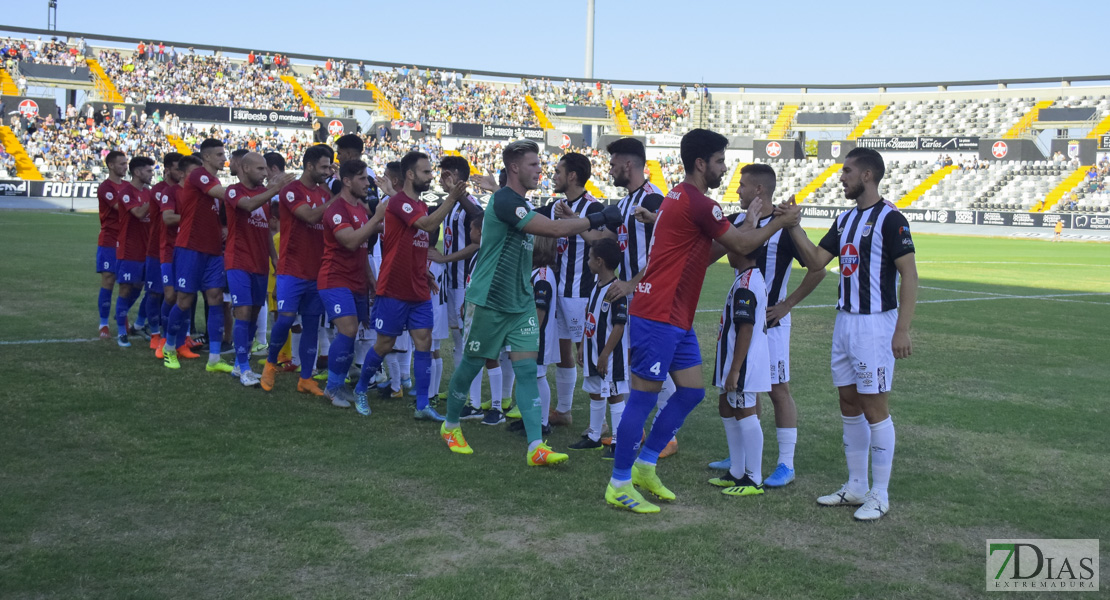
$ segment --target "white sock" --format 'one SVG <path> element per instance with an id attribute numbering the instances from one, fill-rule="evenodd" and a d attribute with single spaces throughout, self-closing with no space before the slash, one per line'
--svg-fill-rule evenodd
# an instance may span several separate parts
<path id="1" fill-rule="evenodd" d="M 557 402 L 556 411 L 563 413 L 567 413 L 572 409 L 573 397 L 577 381 L 577 369 L 574 367 L 565 368 L 561 367 L 556 367 L 556 384 Z"/>
<path id="2" fill-rule="evenodd" d="M 443 368 L 443 363 L 442 358 L 432 358 L 432 369 L 429 390 L 429 397 L 434 397 L 439 395 Z"/>
<path id="3" fill-rule="evenodd" d="M 401 379 L 411 379 L 412 363 L 412 358 L 413 352 L 411 348 L 412 343 L 410 340 L 410 349 L 402 353 L 398 357 L 402 375 Z"/>
<path id="4" fill-rule="evenodd" d="M 742 419 L 738 422 L 743 440 L 745 455 L 745 473 L 757 484 L 762 483 L 762 473 L 761 466 L 764 438 L 758 416 L 751 415 Z"/>
<path id="5" fill-rule="evenodd" d="M 335 329 L 322 326 L 320 326 L 318 333 L 318 348 L 319 352 L 318 356 L 328 356 L 330 346 L 337 331 Z"/>
<path id="6" fill-rule="evenodd" d="M 611 477 L 610 482 L 609 480 L 610 485 L 616 488 L 629 484 L 631 480 L 619 480 Z"/>
<path id="7" fill-rule="evenodd" d="M 499 364 L 501 368 L 502 378 L 502 399 L 507 400 L 511 402 L 513 386 L 515 379 L 515 374 L 512 367 L 512 363 L 508 356 L 508 352 L 502 352 L 499 358 Z M 502 404 L 506 404 L 504 401 Z"/>
<path id="8" fill-rule="evenodd" d="M 472 382 L 470 389 L 470 403 L 473 409 L 480 409 L 481 401 L 481 390 L 482 374 L 480 370 Z"/>
<path id="9" fill-rule="evenodd" d="M 778 464 L 785 464 L 789 469 L 794 469 L 794 455 L 797 438 L 797 428 L 776 428 L 776 436 L 779 452 Z"/>
<path id="10" fill-rule="evenodd" d="M 502 400 L 502 368 L 499 366 L 495 368 L 487 368 L 487 373 L 489 381 L 492 409 L 501 410 Z"/>
<path id="11" fill-rule="evenodd" d="M 538 447 L 542 442 L 542 440 L 535 440 L 529 444 L 528 451 L 530 453 L 534 451 L 536 447 Z"/>
<path id="12" fill-rule="evenodd" d="M 602 429 L 605 422 L 605 410 L 607 401 L 603 399 L 599 400 L 590 399 L 590 426 L 587 434 L 590 439 L 596 442 L 600 439 Z"/>
<path id="13" fill-rule="evenodd" d="M 842 415 L 843 427 L 843 440 L 849 475 L 849 489 L 853 492 L 861 495 L 867 492 L 869 488 L 868 479 L 868 459 L 870 447 L 871 430 L 863 414 L 852 417 Z"/>
<path id="14" fill-rule="evenodd" d="M 208 359 L 208 364 L 213 365 L 219 362 L 220 358 L 220 354 L 216 353 L 211 353 L 210 351 Z"/>
<path id="15" fill-rule="evenodd" d="M 610 403 L 609 407 L 611 419 L 611 444 L 615 445 L 617 442 L 617 433 L 622 416 L 626 405 L 624 400 L 617 403 Z"/>
<path id="16" fill-rule="evenodd" d="M 896 437 L 892 420 L 889 416 L 885 420 L 869 426 L 871 434 L 871 466 L 873 482 L 871 490 L 873 494 L 884 502 L 888 502 L 888 489 L 891 473 Z"/>
<path id="17" fill-rule="evenodd" d="M 353 363 L 360 367 L 372 344 L 367 335 L 366 334 L 365 328 L 360 325 L 355 339 L 353 348 L 354 352 L 354 359 Z"/>
<path id="18" fill-rule="evenodd" d="M 745 452 L 741 430 L 739 423 L 733 416 L 722 417 L 723 426 L 725 430 L 726 440 L 728 446 L 731 465 L 729 472 L 734 478 L 738 479 L 742 478 L 744 474 Z"/>
<path id="19" fill-rule="evenodd" d="M 545 377 L 538 377 L 537 382 L 538 393 L 541 401 L 541 424 L 545 426 L 549 425 L 549 416 L 551 397 L 550 385 Z"/>
<path id="20" fill-rule="evenodd" d="M 463 357 L 463 341 L 461 329 L 453 328 L 451 330 L 451 334 L 454 345 L 453 354 L 454 364 L 457 369 L 460 364 Z"/>
<path id="21" fill-rule="evenodd" d="M 300 359 L 299 352 L 301 337 L 302 333 L 290 333 L 291 363 L 296 366 L 300 367 Z"/>
<path id="22" fill-rule="evenodd" d="M 385 361 L 388 369 L 390 378 L 391 390 L 395 392 L 402 389 L 402 378 L 400 362 L 399 363 L 400 354 L 392 352 L 385 357 Z"/>
<path id="23" fill-rule="evenodd" d="M 267 345 L 268 319 L 268 304 L 264 303 L 259 312 L 256 322 L 256 332 L 255 341 L 260 344 Z"/>

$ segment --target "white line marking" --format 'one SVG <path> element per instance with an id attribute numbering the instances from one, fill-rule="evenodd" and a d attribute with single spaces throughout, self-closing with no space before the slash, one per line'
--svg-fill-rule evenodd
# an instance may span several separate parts
<path id="1" fill-rule="evenodd" d="M 45 339 L 33 340 L 11 341 L 0 341 L 0 345 L 27 345 L 53 343 L 75 343 L 100 341 L 99 338 L 93 338 L 91 339 Z"/>
<path id="2" fill-rule="evenodd" d="M 924 289 L 958 293 L 977 294 L 993 296 L 1007 296 L 1007 294 L 996 293 L 992 292 L 986 292 L 967 290 L 963 290 L 947 288 L 924 286 L 919 286 L 919 289 Z"/>
<path id="3" fill-rule="evenodd" d="M 928 300 L 917 300 L 916 305 L 924 304 L 945 303 L 1011 299 L 1048 299 L 1050 300 L 1062 298 L 1086 296 L 1110 296 L 1110 292 L 1092 292 L 1088 293 L 1053 294 L 1039 295 L 997 295 L 982 297 L 948 299 Z M 806 308 L 835 308 L 836 304 L 822 304 L 820 305 L 806 305 L 796 306 L 794 310 Z M 707 309 L 698 309 L 697 313 L 719 313 L 721 310 Z M 1110 304 L 1104 303 L 1092 302 L 1092 304 L 1105 304 L 1110 306 Z M 1081 301 L 1071 301 L 1074 302 L 1083 302 Z"/>
<path id="4" fill-rule="evenodd" d="M 1089 267 L 1098 267 L 1105 268 L 1110 267 L 1110 264 L 1061 263 L 1034 262 L 1014 261 L 918 261 L 917 264 L 965 264 L 988 265 L 1011 265 L 1024 266 L 1028 265 L 1049 266 L 1066 266 Z"/>

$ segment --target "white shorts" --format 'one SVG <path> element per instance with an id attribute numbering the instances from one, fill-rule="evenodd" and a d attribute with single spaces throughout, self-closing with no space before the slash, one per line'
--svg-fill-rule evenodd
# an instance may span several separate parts
<path id="1" fill-rule="evenodd" d="M 757 402 L 757 392 L 742 392 L 736 391 L 727 393 L 721 388 L 720 393 L 725 395 L 729 406 L 735 409 L 755 408 Z"/>
<path id="2" fill-rule="evenodd" d="M 786 383 L 790 381 L 790 324 L 767 328 L 767 338 L 770 358 L 771 380 L 772 385 Z"/>
<path id="3" fill-rule="evenodd" d="M 556 324 L 559 339 L 569 339 L 576 343 L 583 339 L 585 319 L 588 302 L 588 298 L 566 298 L 561 296 L 557 298 Z"/>
<path id="4" fill-rule="evenodd" d="M 443 340 L 449 338 L 448 310 L 446 304 L 437 304 L 433 301 L 432 311 L 433 313 L 433 325 L 431 334 L 432 340 Z"/>
<path id="5" fill-rule="evenodd" d="M 628 381 L 623 381 L 615 382 L 599 376 L 587 376 L 583 383 L 583 390 L 590 394 L 597 394 L 604 398 L 609 398 L 620 395 L 627 395 L 629 391 Z"/>
<path id="6" fill-rule="evenodd" d="M 891 345 L 898 316 L 897 309 L 876 314 L 854 314 L 837 310 L 834 328 L 831 353 L 831 367 L 834 386 L 838 387 L 855 385 L 860 394 L 877 394 L 891 391 L 895 360 Z"/>
<path id="7" fill-rule="evenodd" d="M 448 322 L 448 326 L 453 329 L 462 329 L 461 309 L 464 305 L 465 289 L 455 289 L 447 288 L 446 293 L 446 306 Z"/>

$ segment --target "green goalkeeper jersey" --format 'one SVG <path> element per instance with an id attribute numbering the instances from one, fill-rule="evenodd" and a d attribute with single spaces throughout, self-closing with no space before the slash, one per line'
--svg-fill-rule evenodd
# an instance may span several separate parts
<path id="1" fill-rule="evenodd" d="M 533 236 L 522 229 L 536 216 L 529 201 L 506 186 L 493 194 L 487 204 L 483 221 L 481 244 L 465 295 L 465 301 L 491 309 L 511 313 L 523 313 L 534 309 L 534 298 L 530 279 L 533 255 Z"/>

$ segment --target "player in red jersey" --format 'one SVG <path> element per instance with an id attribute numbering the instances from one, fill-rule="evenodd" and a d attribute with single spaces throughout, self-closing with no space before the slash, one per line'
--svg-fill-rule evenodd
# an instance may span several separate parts
<path id="1" fill-rule="evenodd" d="M 145 270 L 146 284 L 146 311 L 152 334 L 150 341 L 150 349 L 155 350 L 160 349 L 162 343 L 165 323 L 161 318 L 164 299 L 160 259 L 165 227 L 161 214 L 163 203 L 163 196 L 167 193 L 167 189 L 176 183 L 177 179 L 171 179 L 170 172 L 177 171 L 178 163 L 184 157 L 180 153 L 172 152 L 166 154 L 163 159 L 163 179 L 152 187 L 149 196 L 150 211 L 149 218 L 151 222 L 146 254 Z"/>
<path id="2" fill-rule="evenodd" d="M 220 357 L 224 323 L 223 306 L 223 291 L 226 284 L 222 253 L 222 228 L 219 217 L 220 202 L 225 192 L 217 176 L 225 162 L 225 152 L 222 140 L 208 138 L 200 144 L 201 168 L 194 169 L 185 179 L 177 199 L 177 209 L 181 216 L 174 252 L 175 288 L 177 292 L 176 304 L 169 314 L 168 342 L 164 355 L 164 366 L 173 369 L 180 368 L 176 349 L 183 346 L 187 333 L 186 324 L 196 298 L 195 293 L 203 289 L 208 303 L 207 328 L 210 351 L 206 371 L 230 373 L 234 368 Z"/>
<path id="3" fill-rule="evenodd" d="M 131 159 L 128 167 L 131 174 L 131 181 L 122 183 L 116 188 L 118 192 L 119 229 L 116 247 L 120 288 L 116 306 L 116 317 L 118 332 L 117 343 L 122 347 L 130 347 L 127 323 L 129 310 L 140 296 L 145 280 L 144 271 L 150 224 L 149 184 L 153 175 L 154 161 L 147 157 L 138 156 Z"/>
<path id="4" fill-rule="evenodd" d="M 240 156 L 237 171 L 239 182 L 228 187 L 225 197 L 228 233 L 225 246 L 224 261 L 234 315 L 233 341 L 236 357 L 233 374 L 247 387 L 259 385 L 261 379 L 252 371 L 249 360 L 252 340 L 255 334 L 253 329 L 266 297 L 266 286 L 270 262 L 276 264 L 278 257 L 270 231 L 270 200 L 284 187 L 293 181 L 293 175 L 283 173 L 268 180 L 266 160 L 259 153 L 249 152 Z"/>
<path id="5" fill-rule="evenodd" d="M 324 184 L 331 173 L 334 152 L 328 145 L 320 144 L 309 147 L 302 158 L 303 170 L 301 177 L 285 186 L 279 193 L 280 243 L 275 292 L 278 315 L 271 333 L 268 358 L 261 377 L 261 387 L 267 391 L 272 391 L 277 370 L 277 357 L 288 336 L 297 314 L 301 315 L 303 329 L 298 350 L 301 362 L 301 372 L 297 388 L 301 392 L 322 397 L 323 391 L 311 377 L 315 365 L 319 329 L 318 324 L 324 310 L 317 291 L 316 279 L 320 269 L 324 244 L 322 219 L 324 211 L 333 199 Z"/>
<path id="6" fill-rule="evenodd" d="M 345 407 L 350 405 L 350 392 L 344 384 L 353 361 L 354 342 L 360 323 L 368 324 L 370 283 L 373 279 L 368 258 L 368 241 L 381 230 L 381 215 L 373 220 L 368 216 L 361 200 L 366 197 L 370 186 L 366 163 L 356 159 L 345 162 L 340 166 L 339 179 L 343 184 L 337 200 L 326 209 L 322 221 L 324 225 L 324 252 L 317 285 L 327 315 L 338 331 L 331 345 L 328 361 L 328 379 L 324 395 L 336 406 Z M 371 413 L 364 393 L 356 403 L 356 410 L 365 417 Z M 376 212 L 384 215 L 385 209 Z"/>
<path id="7" fill-rule="evenodd" d="M 160 215 L 163 228 L 160 261 L 164 299 L 161 313 L 163 342 L 154 355 L 159 359 L 164 359 L 164 348 L 168 340 L 169 315 L 176 302 L 177 293 L 175 287 L 176 280 L 173 261 L 173 257 L 180 216 L 177 212 L 177 198 L 181 189 L 181 182 L 194 170 L 202 165 L 198 155 L 188 155 L 181 158 L 174 169 L 166 169 L 166 177 L 173 183 L 164 189 L 161 199 Z M 199 356 L 190 350 L 190 340 L 186 336 L 186 344 L 177 350 L 179 358 L 195 358 Z"/>
<path id="8" fill-rule="evenodd" d="M 105 158 L 105 164 L 108 169 L 108 177 L 96 188 L 99 207 L 100 231 L 96 255 L 97 271 L 101 276 L 101 285 L 98 301 L 98 309 L 100 317 L 99 332 L 101 340 L 110 337 L 108 326 L 112 293 L 117 280 L 116 243 L 119 227 L 116 206 L 118 202 L 118 188 L 122 183 L 128 168 L 128 162 L 125 154 L 118 151 L 110 151 Z"/>
<path id="9" fill-rule="evenodd" d="M 431 164 L 427 155 L 420 152 L 410 152 L 401 159 L 401 172 L 404 179 L 403 188 L 387 201 L 384 225 L 383 260 L 378 280 L 372 321 L 378 336 L 374 346 L 368 351 L 355 392 L 360 403 L 372 379 L 382 364 L 383 359 L 393 348 L 397 337 L 406 329 L 411 335 L 414 347 L 414 384 L 417 391 L 414 419 L 442 421 L 442 417 L 429 405 L 428 392 L 431 364 L 431 333 L 433 317 L 427 261 L 430 233 L 440 226 L 453 207 L 466 193 L 466 181 L 457 181 L 438 208 L 430 213 L 419 195 L 428 189 L 433 178 Z"/>
<path id="10" fill-rule="evenodd" d="M 717 188 L 726 172 L 725 151 L 729 140 L 718 133 L 697 128 L 682 136 L 681 155 L 686 174 L 684 181 L 669 192 L 660 207 L 649 252 L 649 263 L 630 304 L 631 390 L 616 438 L 639 441 L 649 412 L 655 405 L 663 382 L 669 372 L 677 387 L 643 443 L 618 444 L 606 498 L 609 504 L 639 513 L 658 512 L 660 508 L 646 501 L 633 486 L 638 485 L 664 500 L 673 500 L 676 496 L 661 483 L 654 469 L 659 455 L 704 395 L 700 348 L 692 326 L 714 239 L 732 253 L 748 254 L 763 245 L 775 231 L 798 223 L 800 211 L 796 206 L 780 209 L 781 214 L 761 229 L 754 229 L 755 218 L 743 228 L 733 228 L 717 203 L 706 196 L 707 190 Z M 759 214 L 763 202 L 757 198 L 749 208 Z"/>

